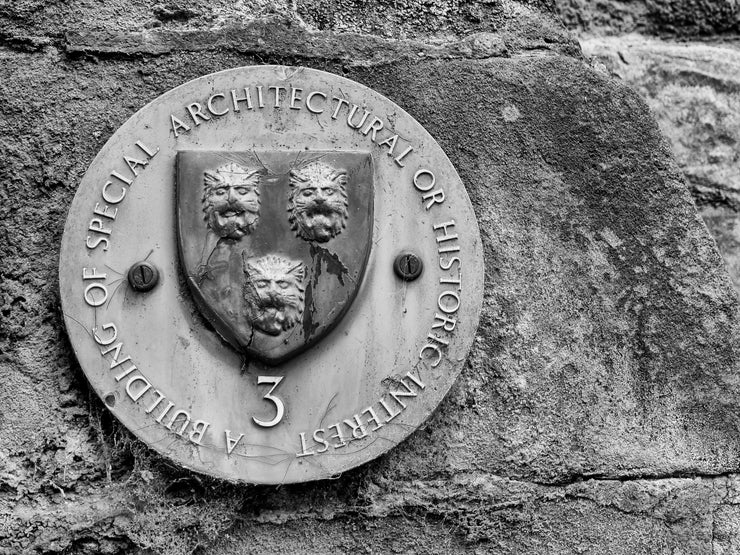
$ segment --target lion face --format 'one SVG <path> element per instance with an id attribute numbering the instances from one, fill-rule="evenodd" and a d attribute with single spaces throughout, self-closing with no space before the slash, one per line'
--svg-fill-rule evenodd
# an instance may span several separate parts
<path id="1" fill-rule="evenodd" d="M 245 168 L 234 163 L 230 163 L 216 169 L 204 172 L 204 183 L 203 208 L 209 228 L 222 238 L 239 239 L 252 232 L 256 226 L 259 219 L 260 203 L 259 194 L 260 170 Z"/>
<path id="2" fill-rule="evenodd" d="M 288 208 L 290 215 L 289 220 L 296 235 L 307 241 L 326 242 L 338 235 L 346 225 L 348 214 L 348 205 L 346 189 L 347 179 L 346 171 L 336 169 L 322 162 L 313 162 L 299 169 L 289 171 L 291 191 Z"/>
<path id="3" fill-rule="evenodd" d="M 304 288 L 303 283 L 306 273 L 305 264 L 273 255 L 267 255 L 259 258 L 244 260 L 244 271 L 247 278 L 243 289 L 243 293 L 247 308 L 247 317 L 255 329 L 272 336 L 276 336 L 294 327 L 301 319 L 304 309 Z"/>

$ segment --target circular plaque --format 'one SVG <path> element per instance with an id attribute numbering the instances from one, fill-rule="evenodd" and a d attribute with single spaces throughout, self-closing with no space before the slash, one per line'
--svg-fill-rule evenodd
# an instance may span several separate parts
<path id="1" fill-rule="evenodd" d="M 379 456 L 405 438 L 431 414 L 458 376 L 474 337 L 482 301 L 483 268 L 480 234 L 466 190 L 446 155 L 422 126 L 391 101 L 362 85 L 328 73 L 302 68 L 262 66 L 233 69 L 196 79 L 162 95 L 130 118 L 103 147 L 82 180 L 66 222 L 60 260 L 60 286 L 65 322 L 72 345 L 90 384 L 120 421 L 145 443 L 183 467 L 232 481 L 273 484 L 329 478 Z"/>

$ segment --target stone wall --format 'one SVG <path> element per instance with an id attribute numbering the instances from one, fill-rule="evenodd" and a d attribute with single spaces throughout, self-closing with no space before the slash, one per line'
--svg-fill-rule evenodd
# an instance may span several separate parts
<path id="1" fill-rule="evenodd" d="M 156 5 L 108 0 L 100 3 L 23 1 L 0 6 L 3 27 L 0 117 L 2 122 L 0 285 L 0 553 L 9 553 L 430 553 L 732 553 L 740 550 L 740 448 L 737 298 L 724 263 L 697 212 L 686 182 L 700 198 L 688 166 L 721 179 L 734 175 L 726 150 L 671 150 L 650 110 L 666 128 L 674 115 L 612 75 L 606 62 L 589 62 L 546 2 L 299 2 L 291 4 L 187 1 Z M 63 331 L 57 287 L 58 250 L 66 214 L 83 172 L 110 135 L 142 105 L 181 82 L 225 68 L 262 63 L 304 65 L 338 73 L 372 87 L 402 106 L 433 134 L 458 170 L 472 199 L 484 239 L 486 288 L 480 329 L 463 375 L 425 426 L 385 456 L 330 481 L 278 487 L 236 486 L 178 469 L 140 443 L 114 419 L 86 383 Z M 713 181 L 705 198 L 722 199 Z M 715 125 L 732 126 L 724 116 L 715 116 Z M 713 201 L 726 211 L 734 201 Z"/>
<path id="2" fill-rule="evenodd" d="M 558 2 L 557 9 L 562 20 L 579 36 L 584 55 L 601 69 L 627 82 L 641 93 L 649 104 L 670 144 L 679 165 L 683 170 L 696 202 L 726 261 L 736 287 L 740 291 L 740 228 L 737 215 L 740 205 L 740 50 L 740 8 L 736 2 L 655 2 L 583 2 L 573 0 Z"/>
<path id="3" fill-rule="evenodd" d="M 675 38 L 735 38 L 740 30 L 740 10 L 735 0 L 555 0 L 557 12 L 564 24 L 568 27 L 581 32 L 615 35 L 634 33 Z"/>

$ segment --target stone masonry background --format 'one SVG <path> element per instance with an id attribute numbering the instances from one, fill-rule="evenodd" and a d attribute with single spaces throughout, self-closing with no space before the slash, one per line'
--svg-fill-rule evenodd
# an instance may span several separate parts
<path id="1" fill-rule="evenodd" d="M 68 554 L 415 553 L 620 553 L 740 554 L 740 362 L 737 351 L 738 229 L 738 102 L 736 41 L 740 18 L 735 2 L 601 1 L 321 1 L 267 2 L 184 0 L 176 2 L 19 0 L 0 2 L 0 443 L 0 553 Z M 486 260 L 486 290 L 481 325 L 470 359 L 453 389 L 425 426 L 385 456 L 330 481 L 279 487 L 235 486 L 173 467 L 121 427 L 87 385 L 63 330 L 57 287 L 58 250 L 67 210 L 86 167 L 114 131 L 149 100 L 192 78 L 225 68 L 260 63 L 304 65 L 337 73 L 371 86 L 406 109 L 436 137 L 465 182 L 481 226 Z"/>
<path id="2" fill-rule="evenodd" d="M 646 99 L 671 145 L 675 157 L 685 176 L 701 214 L 715 238 L 728 266 L 736 288 L 740 288 L 740 229 L 737 216 L 740 204 L 740 7 L 735 0 L 708 1 L 602 0 L 591 2 L 580 0 L 557 0 L 557 11 L 563 22 L 579 36 L 584 55 L 604 70 L 634 86 Z"/>

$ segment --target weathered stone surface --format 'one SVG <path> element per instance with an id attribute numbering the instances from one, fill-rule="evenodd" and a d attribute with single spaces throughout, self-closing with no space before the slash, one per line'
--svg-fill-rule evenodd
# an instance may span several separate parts
<path id="1" fill-rule="evenodd" d="M 655 34 L 687 36 L 724 34 L 735 35 L 740 31 L 740 9 L 736 0 L 555 0 L 556 9 L 563 22 L 569 27 L 581 31 L 617 34 L 636 32 Z"/>
<path id="2" fill-rule="evenodd" d="M 646 99 L 656 117 L 663 132 L 669 140 L 677 161 L 689 181 L 693 194 L 700 202 L 727 205 L 736 210 L 740 210 L 740 73 L 740 50 L 730 45 L 712 45 L 697 43 L 675 43 L 636 36 L 603 38 L 584 38 L 581 42 L 584 55 L 603 63 L 609 72 L 635 87 Z"/>
<path id="3" fill-rule="evenodd" d="M 703 219 L 715 240 L 725 262 L 736 290 L 740 293 L 740 218 L 736 209 L 725 206 L 713 206 L 708 204 L 698 208 Z"/>
<path id="4" fill-rule="evenodd" d="M 555 50 L 508 49 L 511 58 L 384 60 L 353 66 L 310 49 L 343 38 L 320 32 L 303 53 L 274 52 L 275 42 L 241 49 L 238 37 L 215 32 L 220 47 L 191 49 L 181 43 L 157 52 L 113 50 L 97 57 L 69 52 L 66 36 L 105 37 L 110 30 L 60 26 L 53 36 L 25 1 L 2 10 L 34 25 L 10 24 L 10 31 L 36 37 L 36 48 L 21 40 L 1 49 L 0 120 L 9 135 L 2 140 L 0 274 L 0 552 L 123 553 L 146 549 L 153 553 L 342 552 L 603 553 L 731 553 L 740 543 L 733 519 L 737 513 L 740 452 L 738 422 L 737 302 L 727 273 L 644 101 L 628 87 Z M 438 139 L 467 185 L 482 228 L 487 268 L 484 314 L 474 351 L 454 389 L 426 426 L 383 458 L 328 482 L 279 488 L 234 487 L 174 469 L 123 430 L 89 390 L 63 336 L 56 289 L 57 252 L 66 211 L 83 171 L 108 137 L 134 111 L 159 94 L 187 80 L 228 66 L 287 61 L 337 72 L 375 88 L 405 108 Z M 59 4 L 33 5 L 68 22 Z M 130 41 L 140 46 L 149 34 L 135 34 Z M 528 36 L 539 36 L 535 17 Z M 106 2 L 102 14 L 119 8 Z M 279 22 L 274 35 L 287 34 Z"/>
<path id="5" fill-rule="evenodd" d="M 556 52 L 569 55 L 580 55 L 580 48 L 573 37 L 552 21 L 543 19 L 542 15 L 520 7 L 519 11 L 511 15 L 496 32 L 480 31 L 459 39 L 454 36 L 438 38 L 432 42 L 423 42 L 416 39 L 389 41 L 377 36 L 346 32 L 341 34 L 317 32 L 299 21 L 283 16 L 273 16 L 243 24 L 208 30 L 192 29 L 155 29 L 122 33 L 119 29 L 67 31 L 59 45 L 69 54 L 107 56 L 159 55 L 174 52 L 213 50 L 228 50 L 247 54 L 267 51 L 276 56 L 320 59 L 325 61 L 342 62 L 346 65 L 374 65 L 397 62 L 403 59 L 443 59 L 504 57 L 521 52 L 544 53 Z M 29 36 L 24 44 L 19 37 L 15 37 L 15 43 L 32 50 L 47 45 L 44 41 Z"/>
<path id="6" fill-rule="evenodd" d="M 502 60 L 480 65 L 456 64 L 386 71 L 388 77 L 378 83 L 378 71 L 366 78 L 393 97 L 425 78 L 445 91 L 432 101 L 423 94 L 405 94 L 404 103 L 427 126 L 454 161 L 477 207 L 487 249 L 487 293 L 478 349 L 471 356 L 471 368 L 449 402 L 466 408 L 450 416 L 443 409 L 437 417 L 446 425 L 434 428 L 435 445 L 455 445 L 454 452 L 440 448 L 426 468 L 485 468 L 500 474 L 539 481 L 567 481 L 573 476 L 663 475 L 678 472 L 726 472 L 737 464 L 737 429 L 732 415 L 738 393 L 734 351 L 736 301 L 721 260 L 696 211 L 647 108 L 635 92 L 586 71 L 577 61 L 551 60 Z"/>
<path id="7" fill-rule="evenodd" d="M 730 43 L 713 45 L 693 42 L 679 43 L 635 36 L 604 38 L 588 37 L 581 39 L 584 55 L 605 67 L 609 73 L 622 79 L 640 92 L 648 103 L 671 147 L 678 163 L 685 175 L 695 200 L 702 208 L 702 216 L 716 240 L 737 288 L 740 281 L 740 265 L 735 227 L 740 204 L 740 77 L 740 51 Z"/>
<path id="8" fill-rule="evenodd" d="M 41 36 L 53 38 L 70 29 L 133 31 L 148 29 L 216 29 L 247 24 L 262 17 L 288 18 L 298 26 L 311 30 L 349 32 L 397 38 L 446 37 L 463 37 L 474 33 L 500 31 L 510 26 L 522 28 L 528 26 L 541 38 L 545 31 L 563 33 L 553 18 L 542 17 L 542 12 L 554 12 L 554 0 L 523 0 L 470 1 L 430 0 L 423 2 L 412 0 L 368 0 L 361 2 L 346 2 L 339 0 L 254 0 L 249 2 L 221 0 L 184 0 L 177 2 L 132 3 L 121 0 L 108 0 L 104 2 L 19 0 L 0 5 L 0 16 L 4 21 L 4 36 Z"/>

